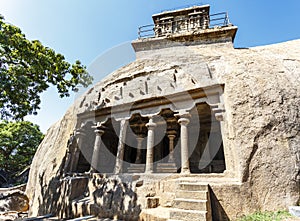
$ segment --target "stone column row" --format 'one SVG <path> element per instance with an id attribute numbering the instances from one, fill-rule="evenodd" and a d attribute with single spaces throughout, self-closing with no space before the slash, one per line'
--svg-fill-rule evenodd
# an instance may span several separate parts
<path id="1" fill-rule="evenodd" d="M 183 114 L 179 114 L 175 116 L 179 117 L 178 123 L 180 124 L 180 132 L 181 152 L 181 173 L 190 173 L 189 163 L 188 138 L 188 130 L 187 126 L 189 123 L 190 114 L 189 113 L 185 113 Z M 153 122 L 153 118 L 150 118 L 148 123 L 146 125 L 148 129 L 147 146 L 146 168 L 145 173 L 152 173 L 153 171 L 153 159 L 154 137 L 154 130 L 156 126 L 157 125 Z M 169 158 L 169 162 L 174 162 L 174 157 L 173 153 L 174 147 L 174 140 L 175 136 L 174 134 L 170 134 L 168 135 L 169 141 L 169 152 L 170 156 Z"/>
<path id="2" fill-rule="evenodd" d="M 189 173 L 190 171 L 189 165 L 188 140 L 188 130 L 187 126 L 189 123 L 190 114 L 186 113 L 175 116 L 179 117 L 178 123 L 180 124 L 180 131 L 181 153 L 181 173 Z M 149 117 L 149 122 L 145 125 L 148 129 L 147 144 L 146 160 L 145 173 L 153 173 L 153 155 L 155 136 L 154 138 L 155 131 L 154 131 L 157 125 L 158 124 L 154 123 L 153 117 Z M 114 173 L 118 174 L 122 172 L 126 136 L 128 125 L 128 120 L 123 119 L 120 123 L 120 130 L 118 148 Z M 96 137 L 94 146 L 92 159 L 91 166 L 91 172 L 96 172 L 100 153 L 101 139 L 102 134 L 103 136 L 104 130 L 102 124 L 98 122 L 95 128 Z M 174 154 L 173 156 L 174 148 L 174 144 L 175 134 L 169 132 L 168 136 L 169 140 L 169 152 L 170 156 L 169 158 L 169 162 L 174 162 Z M 141 154 L 143 137 L 139 136 L 137 139 L 137 155 L 135 163 L 141 163 L 142 158 Z"/>

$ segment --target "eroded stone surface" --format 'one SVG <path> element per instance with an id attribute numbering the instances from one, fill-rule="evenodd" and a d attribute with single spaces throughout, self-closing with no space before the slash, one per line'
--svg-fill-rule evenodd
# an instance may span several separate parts
<path id="1" fill-rule="evenodd" d="M 28 211 L 29 207 L 29 200 L 25 193 L 19 190 L 15 190 L 6 192 L 0 194 L 0 212 L 7 212 L 11 211 L 20 212 L 24 212 Z"/>
<path id="2" fill-rule="evenodd" d="M 300 59 L 299 52 L 300 40 L 273 45 L 244 49 L 235 49 L 229 44 L 216 44 L 196 46 L 185 46 L 154 50 L 146 53 L 140 53 L 136 61 L 116 71 L 97 84 L 77 101 L 67 112 L 63 119 L 51 127 L 48 131 L 34 158 L 27 188 L 27 193 L 31 201 L 31 215 L 47 213 L 53 200 L 59 198 L 58 182 L 61 176 L 69 138 L 76 126 L 77 120 L 76 115 L 85 112 L 158 96 L 165 96 L 177 92 L 195 88 L 204 88 L 210 85 L 219 84 L 224 84 L 224 103 L 225 107 L 223 139 L 226 165 L 226 171 L 218 181 L 210 184 L 221 209 L 225 211 L 227 217 L 232 218 L 258 210 L 272 210 L 285 209 L 291 205 L 295 205 L 299 199 L 300 135 Z M 161 186 L 153 184 L 150 189 L 153 195 L 166 197 L 159 202 L 167 206 L 174 196 L 172 190 L 162 191 Z M 138 190 L 138 198 L 142 206 L 147 204 L 143 200 L 145 196 Z M 209 180 L 204 178 L 190 177 L 195 182 Z M 229 177 L 237 181 L 234 185 L 227 181 Z M 162 181 L 168 183 L 168 178 Z M 123 90 L 120 95 L 120 86 Z"/>

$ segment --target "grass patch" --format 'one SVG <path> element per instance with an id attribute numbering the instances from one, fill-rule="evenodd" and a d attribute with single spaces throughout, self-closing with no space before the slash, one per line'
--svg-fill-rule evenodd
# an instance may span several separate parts
<path id="1" fill-rule="evenodd" d="M 282 221 L 283 219 L 291 217 L 290 213 L 287 211 L 278 211 L 276 212 L 258 212 L 245 216 L 242 217 L 237 220 L 239 221 Z"/>

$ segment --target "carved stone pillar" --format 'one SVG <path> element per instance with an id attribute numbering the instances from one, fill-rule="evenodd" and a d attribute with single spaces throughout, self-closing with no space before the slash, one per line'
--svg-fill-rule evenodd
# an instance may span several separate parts
<path id="1" fill-rule="evenodd" d="M 167 135 L 169 139 L 169 157 L 168 162 L 170 163 L 174 163 L 174 140 L 176 136 L 176 131 L 169 131 L 168 130 Z"/>
<path id="2" fill-rule="evenodd" d="M 177 171 L 177 169 L 174 157 L 174 140 L 176 136 L 176 130 L 168 130 L 167 133 L 167 135 L 169 139 L 169 153 L 168 158 L 169 156 L 168 162 L 163 162 L 157 163 L 156 172 L 159 173 L 176 173 Z"/>
<path id="3" fill-rule="evenodd" d="M 151 116 L 149 120 L 149 121 L 146 125 L 146 126 L 148 129 L 147 146 L 146 163 L 145 173 L 152 173 L 153 171 L 153 157 L 154 139 L 154 130 L 157 124 L 153 122 L 153 118 Z"/>
<path id="4" fill-rule="evenodd" d="M 91 172 L 97 172 L 97 167 L 99 166 L 100 150 L 102 141 L 101 137 L 104 133 L 105 132 L 103 127 L 102 124 L 103 123 L 97 122 L 97 125 L 93 127 L 95 130 L 96 136 L 94 145 L 92 158 L 91 163 Z"/>
<path id="5" fill-rule="evenodd" d="M 190 115 L 191 114 L 185 113 L 187 114 L 177 115 L 181 118 L 177 121 L 180 125 L 180 133 L 181 151 L 181 173 L 190 173 L 189 163 L 188 136 L 188 130 L 187 125 L 189 124 L 190 120 L 189 121 Z"/>
<path id="6" fill-rule="evenodd" d="M 76 171 L 78 164 L 80 154 L 83 138 L 85 135 L 85 133 L 84 133 L 82 128 L 78 129 L 75 132 L 76 141 L 77 145 L 75 149 L 74 156 L 74 157 L 71 161 L 70 171 L 74 172 L 75 171 Z"/>
<path id="7" fill-rule="evenodd" d="M 136 158 L 134 163 L 130 164 L 130 168 L 129 166 L 128 171 L 130 173 L 143 173 L 145 170 L 145 166 L 146 165 L 142 164 L 142 143 L 144 139 L 144 134 L 140 134 L 136 137 L 137 143 L 137 153 Z"/>
<path id="8" fill-rule="evenodd" d="M 128 121 L 124 119 L 125 120 L 121 120 L 120 125 L 120 132 L 119 137 L 118 150 L 116 158 L 116 163 L 114 171 L 115 174 L 118 174 L 122 172 L 123 168 L 123 162 L 124 154 L 125 144 L 127 129 L 128 125 Z"/>
<path id="9" fill-rule="evenodd" d="M 145 138 L 141 136 L 137 136 L 137 153 L 135 163 L 137 164 L 141 164 L 142 162 L 142 143 L 144 139 Z"/>
<path id="10" fill-rule="evenodd" d="M 82 128 L 75 130 L 71 136 L 68 141 L 68 143 L 65 165 L 63 171 L 64 175 L 65 174 L 72 172 L 76 172 L 77 167 L 80 153 L 81 143 L 82 145 L 82 140 L 85 134 L 84 133 Z"/>

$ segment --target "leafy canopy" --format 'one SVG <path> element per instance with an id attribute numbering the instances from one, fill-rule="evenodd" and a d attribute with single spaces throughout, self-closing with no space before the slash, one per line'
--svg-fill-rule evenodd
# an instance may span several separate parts
<path id="1" fill-rule="evenodd" d="M 29 114 L 36 114 L 41 102 L 40 97 L 40 93 L 44 91 L 51 85 L 56 86 L 60 97 L 70 96 L 70 91 L 77 91 L 79 85 L 86 87 L 92 83 L 92 78 L 87 72 L 85 66 L 81 65 L 80 61 L 77 61 L 72 65 L 66 61 L 63 55 L 55 53 L 53 49 L 44 46 L 37 40 L 29 41 L 18 27 L 12 25 L 4 22 L 4 18 L 0 15 L 0 115 L 1 119 L 21 119 Z"/>
<path id="2" fill-rule="evenodd" d="M 0 124 L 0 168 L 5 170 L 10 176 L 10 179 L 13 179 L 14 177 L 28 166 L 29 166 L 31 162 L 37 148 L 45 135 L 40 131 L 39 126 L 27 121 L 11 122 L 5 121 L 1 121 Z"/>

